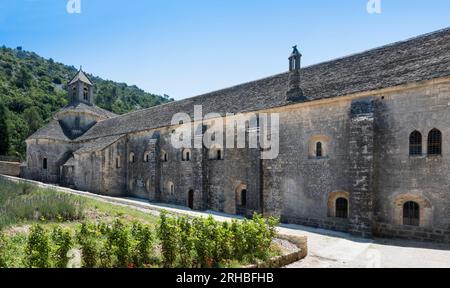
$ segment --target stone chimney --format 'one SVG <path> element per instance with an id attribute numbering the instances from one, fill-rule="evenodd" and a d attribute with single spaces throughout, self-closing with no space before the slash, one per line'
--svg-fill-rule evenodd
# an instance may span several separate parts
<path id="1" fill-rule="evenodd" d="M 293 46 L 293 51 L 289 59 L 289 76 L 288 85 L 289 85 L 286 97 L 286 100 L 290 102 L 298 102 L 307 100 L 307 98 L 305 97 L 301 88 L 301 77 L 300 73 L 301 67 L 301 58 L 302 56 L 300 52 L 298 51 L 297 46 Z"/>

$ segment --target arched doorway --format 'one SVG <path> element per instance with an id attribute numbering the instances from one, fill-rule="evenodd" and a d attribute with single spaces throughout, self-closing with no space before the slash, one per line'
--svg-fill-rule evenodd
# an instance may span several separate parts
<path id="1" fill-rule="evenodd" d="M 194 191 L 192 190 L 191 189 L 188 193 L 188 207 L 193 210 L 194 210 Z"/>
<path id="2" fill-rule="evenodd" d="M 336 218 L 348 219 L 348 200 L 344 198 L 338 198 L 336 201 Z"/>
<path id="3" fill-rule="evenodd" d="M 236 205 L 236 214 L 239 215 L 243 215 L 243 216 L 247 215 L 248 201 L 247 185 L 245 184 L 240 184 L 236 189 L 235 191 L 236 195 L 235 199 Z"/>
<path id="4" fill-rule="evenodd" d="M 247 204 L 247 190 L 245 189 L 244 188 L 241 192 L 241 203 L 240 203 L 242 208 L 246 208 Z"/>
<path id="5" fill-rule="evenodd" d="M 403 225 L 414 226 L 419 226 L 420 224 L 420 207 L 418 203 L 411 201 L 404 203 L 403 210 Z"/>

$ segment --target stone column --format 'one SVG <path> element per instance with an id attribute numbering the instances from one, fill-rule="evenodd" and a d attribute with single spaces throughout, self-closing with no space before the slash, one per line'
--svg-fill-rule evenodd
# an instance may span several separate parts
<path id="1" fill-rule="evenodd" d="M 373 162 L 374 140 L 374 122 L 373 99 L 367 98 L 354 101 L 351 105 L 351 117 L 349 141 L 349 154 L 351 166 L 349 170 L 349 177 L 351 190 L 350 193 L 350 233 L 357 236 L 368 237 L 372 237 L 373 221 Z"/>
<path id="2" fill-rule="evenodd" d="M 159 135 L 155 135 L 157 136 L 150 140 L 148 148 L 149 154 L 150 178 L 151 192 L 150 190 L 149 200 L 151 201 L 160 202 L 161 198 L 160 176 L 161 170 L 160 166 L 161 158 L 159 146 Z"/>
<path id="3" fill-rule="evenodd" d="M 208 166 L 208 152 L 203 143 L 203 136 L 206 131 L 206 126 L 203 126 L 202 122 L 195 127 L 194 132 L 194 145 L 192 162 L 193 162 L 194 200 L 194 210 L 207 210 L 208 208 Z"/>

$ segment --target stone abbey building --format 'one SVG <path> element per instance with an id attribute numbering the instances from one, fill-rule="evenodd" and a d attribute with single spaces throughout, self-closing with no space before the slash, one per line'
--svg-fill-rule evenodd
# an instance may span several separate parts
<path id="1" fill-rule="evenodd" d="M 282 221 L 344 231 L 368 237 L 374 236 L 397 237 L 430 241 L 450 242 L 450 28 L 361 53 L 304 68 L 300 67 L 301 53 L 295 48 L 289 60 L 289 72 L 188 99 L 118 116 L 94 106 L 93 84 L 81 70 L 68 85 L 70 104 L 59 112 L 49 124 L 27 139 L 27 161 L 22 168 L 22 177 L 106 195 L 143 198 L 151 201 L 181 205 L 195 209 L 247 215 L 257 212 L 281 217 Z M 217 148 L 175 149 L 170 143 L 171 134 L 177 127 L 171 124 L 172 116 L 180 111 L 193 115 L 195 105 L 202 105 L 203 113 L 278 113 L 280 118 L 279 141 L 279 157 L 270 160 L 262 159 L 260 148 L 227 149 Z M 194 123 L 192 129 L 205 134 L 204 123 Z M 259 129 L 248 126 L 245 132 L 250 135 Z"/>

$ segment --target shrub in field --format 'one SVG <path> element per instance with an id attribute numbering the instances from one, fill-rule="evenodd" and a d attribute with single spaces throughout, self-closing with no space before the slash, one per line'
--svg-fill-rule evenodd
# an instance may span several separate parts
<path id="1" fill-rule="evenodd" d="M 266 220 L 261 215 L 255 214 L 251 222 L 251 233 L 247 234 L 252 237 L 250 237 L 248 242 L 255 248 L 251 256 L 255 258 L 265 260 L 268 256 L 268 252 L 272 244 L 272 240 L 276 237 L 276 227 L 279 223 L 278 219 L 272 217 Z"/>
<path id="2" fill-rule="evenodd" d="M 111 226 L 106 223 L 99 223 L 96 227 L 97 231 L 100 235 L 97 240 L 98 241 L 98 245 L 100 250 L 98 252 L 100 256 L 99 263 L 98 267 L 107 268 L 113 268 L 114 266 L 113 256 L 112 245 L 108 239 L 108 238 L 111 233 Z"/>
<path id="3" fill-rule="evenodd" d="M 30 268 L 50 268 L 50 250 L 51 252 L 50 243 L 50 238 L 48 233 L 43 227 L 39 225 L 34 225 L 31 229 L 30 233 L 28 237 L 26 251 L 26 266 Z"/>
<path id="4" fill-rule="evenodd" d="M 77 234 L 77 240 L 81 247 L 82 253 L 82 259 L 83 267 L 88 268 L 95 268 L 100 255 L 100 251 L 99 247 L 98 238 L 101 235 L 98 233 L 95 225 L 90 223 L 83 223 L 80 230 Z"/>
<path id="5" fill-rule="evenodd" d="M 216 264 L 218 259 L 216 259 L 217 253 L 216 249 L 218 245 L 219 237 L 220 232 L 218 231 L 220 227 L 218 223 L 211 217 L 205 218 L 197 218 L 193 220 L 193 224 L 195 232 L 195 248 L 197 257 L 197 261 L 201 267 L 210 268 L 215 264 Z"/>
<path id="6" fill-rule="evenodd" d="M 108 240 L 107 241 L 110 248 L 112 252 L 115 257 L 115 264 L 114 262 L 115 267 L 124 268 L 128 267 L 131 242 L 130 235 L 129 227 L 124 224 L 120 219 L 116 219 L 113 224 L 107 236 Z"/>
<path id="7" fill-rule="evenodd" d="M 165 212 L 161 214 L 160 225 L 158 229 L 158 236 L 161 243 L 164 262 L 166 267 L 173 267 L 177 261 L 178 266 L 186 268 L 193 267 L 202 267 L 207 268 L 214 267 L 218 267 L 224 263 L 235 260 L 242 261 L 252 261 L 256 259 L 265 260 L 270 254 L 272 242 L 276 235 L 276 227 L 279 221 L 274 218 L 264 219 L 262 216 L 255 214 L 252 220 L 234 221 L 231 224 L 227 223 L 220 223 L 211 216 L 207 218 L 194 218 L 192 221 L 185 217 L 179 218 L 176 220 L 169 218 Z"/>
<path id="8" fill-rule="evenodd" d="M 8 240 L 6 236 L 2 233 L 0 231 L 0 268 L 7 268 L 6 259 L 6 248 Z"/>
<path id="9" fill-rule="evenodd" d="M 70 221 L 82 219 L 84 216 L 84 208 L 85 200 L 79 197 L 58 192 L 46 189 L 42 189 L 27 183 L 22 182 L 16 183 L 10 181 L 0 180 L 0 229 L 24 220 L 41 220 L 39 219 L 53 220 Z"/>
<path id="10" fill-rule="evenodd" d="M 132 262 L 133 266 L 137 268 L 141 268 L 151 263 L 151 257 L 153 250 L 154 237 L 152 232 L 149 226 L 144 225 L 138 222 L 133 222 L 131 230 L 131 234 L 133 239 L 132 258 Z"/>
<path id="11" fill-rule="evenodd" d="M 10 199 L 4 204 L 4 208 L 8 215 L 16 219 L 37 220 L 41 218 L 48 220 L 57 220 L 70 221 L 82 219 L 84 214 L 83 207 L 83 201 L 70 195 L 52 191 L 50 194 L 48 191 L 39 191 L 39 192 Z"/>
<path id="12" fill-rule="evenodd" d="M 179 235 L 180 230 L 175 219 L 167 217 L 167 213 L 163 211 L 160 216 L 159 226 L 157 232 L 161 245 L 161 249 L 164 267 L 169 268 L 175 267 L 178 253 L 179 241 Z"/>
<path id="13" fill-rule="evenodd" d="M 74 244 L 70 232 L 59 227 L 54 227 L 52 234 L 52 239 L 54 246 L 53 257 L 56 268 L 66 268 L 68 264 L 69 259 L 68 254 L 72 248 Z"/>
<path id="14" fill-rule="evenodd" d="M 246 219 L 242 223 L 235 220 L 231 223 L 230 229 L 233 236 L 232 249 L 232 258 L 237 260 L 239 261 L 243 261 L 246 256 L 251 250 L 251 248 L 247 242 L 248 241 L 246 233 L 245 224 Z"/>
<path id="15" fill-rule="evenodd" d="M 181 217 L 177 219 L 177 224 L 179 227 L 180 234 L 179 237 L 179 266 L 185 268 L 190 268 L 195 267 L 194 260 L 194 255 L 195 239 L 194 230 L 193 226 L 190 221 L 187 217 Z"/>
<path id="16" fill-rule="evenodd" d="M 219 261 L 220 262 L 227 259 L 229 260 L 234 259 L 234 251 L 233 247 L 234 237 L 235 239 L 234 234 L 229 223 L 225 222 L 224 222 L 219 232 L 221 234 L 219 240 L 220 238 L 220 241 L 217 246 L 221 248 L 216 251 L 220 251 L 220 255 L 216 257 Z"/>

